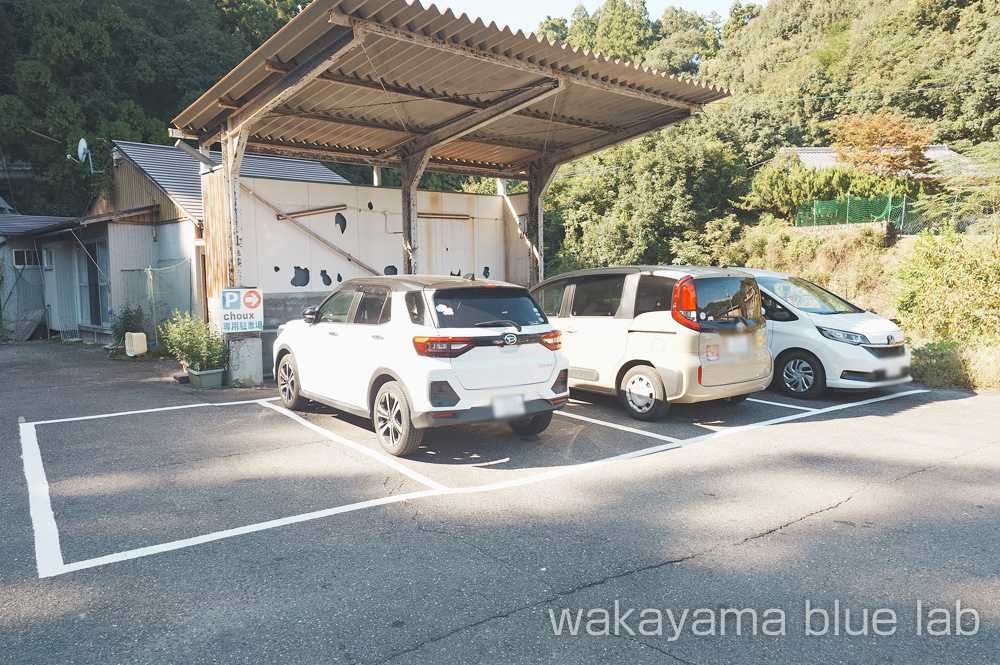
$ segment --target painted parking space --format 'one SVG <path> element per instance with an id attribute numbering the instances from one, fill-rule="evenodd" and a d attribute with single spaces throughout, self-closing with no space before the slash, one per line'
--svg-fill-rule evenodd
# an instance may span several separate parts
<path id="1" fill-rule="evenodd" d="M 267 399 L 156 410 L 21 424 L 22 445 L 35 534 L 39 576 L 47 577 L 243 536 L 247 534 L 428 497 L 500 491 L 535 483 L 553 483 L 562 477 L 744 431 L 807 418 L 831 418 L 816 427 L 836 427 L 836 416 L 874 403 L 923 396 L 927 391 L 909 389 L 812 408 L 782 402 L 727 405 L 721 416 L 717 405 L 696 405 L 671 411 L 671 417 L 659 423 L 641 423 L 628 418 L 606 400 L 576 400 L 541 437 L 526 440 L 515 436 L 501 423 L 437 429 L 413 458 L 398 460 L 380 453 L 373 433 L 365 422 L 319 407 L 300 413 L 288 412 Z"/>

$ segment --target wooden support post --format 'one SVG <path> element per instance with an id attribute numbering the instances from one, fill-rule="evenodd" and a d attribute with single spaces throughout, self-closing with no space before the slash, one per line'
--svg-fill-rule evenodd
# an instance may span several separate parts
<path id="1" fill-rule="evenodd" d="M 402 181 L 403 255 L 404 274 L 417 274 L 419 267 L 418 261 L 417 224 L 417 186 L 430 158 L 430 151 L 426 150 L 402 158 L 400 168 Z"/>
<path id="2" fill-rule="evenodd" d="M 382 169 L 378 165 L 373 167 L 373 185 L 376 187 L 381 187 L 383 180 Z"/>
<path id="3" fill-rule="evenodd" d="M 225 201 L 224 225 L 227 235 L 227 249 L 228 287 L 241 287 L 243 279 L 242 252 L 243 239 L 242 234 L 239 175 L 248 135 L 248 128 L 244 126 L 233 132 L 225 131 L 222 137 L 222 165 Z"/>
<path id="4" fill-rule="evenodd" d="M 525 236 L 528 241 L 529 256 L 528 267 L 528 287 L 533 286 L 541 281 L 544 277 L 543 215 L 542 211 L 544 196 L 556 173 L 557 166 L 550 166 L 536 170 L 532 170 L 529 176 L 529 195 L 528 216 L 525 232 Z"/>

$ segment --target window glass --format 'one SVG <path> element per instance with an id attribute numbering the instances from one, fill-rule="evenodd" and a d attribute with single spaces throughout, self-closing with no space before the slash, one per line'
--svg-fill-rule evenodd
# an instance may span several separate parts
<path id="1" fill-rule="evenodd" d="M 388 312 L 389 294 L 385 292 L 362 292 L 360 300 L 353 321 L 355 324 L 372 325 L 376 325 L 388 321 Z M 385 312 L 385 321 L 381 320 Z"/>
<path id="2" fill-rule="evenodd" d="M 611 317 L 616 314 L 621 303 L 625 275 L 582 277 L 577 283 L 573 302 L 572 315 L 577 316 L 606 316 Z"/>
<path id="3" fill-rule="evenodd" d="M 535 290 L 532 295 L 540 306 L 543 312 L 548 316 L 558 316 L 562 306 L 567 280 L 562 280 Z"/>
<path id="4" fill-rule="evenodd" d="M 13 258 L 15 267 L 26 267 L 37 266 L 41 264 L 38 253 L 33 250 L 13 250 Z"/>
<path id="5" fill-rule="evenodd" d="M 761 294 L 762 308 L 766 319 L 777 321 L 792 321 L 798 318 L 788 310 L 788 309 L 766 294 L 762 292 Z"/>
<path id="6" fill-rule="evenodd" d="M 436 317 L 440 328 L 487 327 L 486 323 L 498 326 L 510 325 L 525 326 L 544 324 L 547 320 L 525 288 L 498 287 L 498 288 L 461 288 L 445 289 L 435 292 L 433 300 Z"/>
<path id="7" fill-rule="evenodd" d="M 421 292 L 407 292 L 405 295 L 405 303 L 411 322 L 417 325 L 426 325 L 425 320 L 425 309 L 424 300 Z"/>
<path id="8" fill-rule="evenodd" d="M 694 280 L 697 304 L 697 319 L 703 329 L 725 329 L 741 322 L 745 325 L 756 325 L 762 322 L 759 288 L 753 277 L 737 277 L 718 277 L 698 278 Z"/>
<path id="9" fill-rule="evenodd" d="M 318 313 L 317 318 L 317 322 L 324 322 L 343 323 L 347 321 L 347 317 L 356 293 L 356 289 L 349 288 L 340 291 L 335 294 L 323 305 Z"/>
<path id="10" fill-rule="evenodd" d="M 796 277 L 783 278 L 767 277 L 761 277 L 757 279 L 760 284 L 791 305 L 808 313 L 824 315 L 843 313 L 855 313 L 865 311 L 860 308 L 809 281 Z"/>
<path id="11" fill-rule="evenodd" d="M 671 310 L 674 288 L 676 284 L 676 279 L 661 276 L 649 275 L 641 275 L 637 287 L 635 310 L 635 316 L 648 312 L 667 311 Z"/>

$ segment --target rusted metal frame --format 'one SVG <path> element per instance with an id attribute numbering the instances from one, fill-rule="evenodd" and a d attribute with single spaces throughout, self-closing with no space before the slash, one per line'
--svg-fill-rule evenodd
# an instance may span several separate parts
<path id="1" fill-rule="evenodd" d="M 286 107 L 278 107 L 268 112 L 267 117 L 290 117 L 306 119 L 321 122 L 373 129 L 377 129 L 415 135 L 428 135 L 432 130 L 427 128 L 410 126 L 406 127 L 395 123 L 379 120 L 362 119 L 331 113 L 315 111 L 301 111 Z M 536 151 L 540 150 L 540 146 L 534 143 L 516 139 L 489 136 L 476 132 L 472 132 L 463 137 L 471 141 L 502 147 Z M 219 101 L 219 107 L 231 109 L 239 108 L 239 103 L 223 99 Z"/>
<path id="2" fill-rule="evenodd" d="M 382 274 L 353 256 L 347 252 L 338 247 L 328 239 L 317 233 L 310 228 L 265 199 L 245 185 L 240 182 L 240 188 L 249 195 L 264 206 L 274 212 L 278 218 L 290 223 L 331 250 L 375 276 Z"/>
<path id="3" fill-rule="evenodd" d="M 425 135 L 410 141 L 393 149 L 386 154 L 391 157 L 400 156 L 404 158 L 427 151 L 460 138 L 465 135 L 482 128 L 531 104 L 561 92 L 565 88 L 561 80 L 548 79 L 504 98 L 484 109 L 478 110 L 442 125 Z"/>
<path id="4" fill-rule="evenodd" d="M 330 72 L 326 72 L 318 76 L 317 80 L 364 88 L 430 101 L 435 101 L 454 105 L 480 109 L 489 106 L 489 102 L 474 100 L 467 97 L 428 92 L 412 88 L 396 85 L 383 80 L 372 80 Z M 618 131 L 620 127 L 587 121 L 544 112 L 524 109 L 516 111 L 515 115 L 578 128 L 606 132 Z M 265 63 L 265 70 L 277 72 L 287 72 L 295 69 L 293 65 L 270 60 Z"/>
<path id="5" fill-rule="evenodd" d="M 279 79 L 249 101 L 225 120 L 227 131 L 235 131 L 251 125 L 255 120 L 294 95 L 326 71 L 336 62 L 354 50 L 362 46 L 366 37 L 363 27 L 354 27 L 352 31 L 332 41 L 318 52 L 286 73 Z M 202 144 L 210 144 L 219 139 L 223 127 L 199 139 Z"/>
<path id="6" fill-rule="evenodd" d="M 403 157 L 400 161 L 400 165 L 402 192 L 403 258 L 404 274 L 416 274 L 419 268 L 418 255 L 418 246 L 416 240 L 418 225 L 418 211 L 417 188 L 421 177 L 428 164 L 430 156 L 430 150 L 420 152 Z"/>
<path id="7" fill-rule="evenodd" d="M 346 15 L 332 10 L 329 15 L 329 23 L 340 26 L 360 28 L 371 34 L 411 43 L 451 53 L 457 53 L 476 59 L 543 76 L 553 77 L 557 75 L 564 76 L 572 83 L 630 97 L 644 101 L 674 107 L 690 111 L 697 105 L 666 95 L 662 95 L 590 77 L 572 73 L 468 46 L 464 44 L 446 41 L 396 28 L 369 20 Z"/>
<path id="8" fill-rule="evenodd" d="M 545 156 L 545 158 L 536 164 L 536 168 L 542 169 L 559 165 L 640 137 L 660 129 L 689 120 L 695 116 L 692 114 L 666 123 L 662 117 L 644 121 L 623 130 L 607 136 L 599 137 L 557 150 Z"/>
<path id="9" fill-rule="evenodd" d="M 529 257 L 528 264 L 528 287 L 532 286 L 540 282 L 544 278 L 543 203 L 545 194 L 556 174 L 557 164 L 532 170 L 529 176 L 529 186 L 528 215 L 525 230 L 525 237 L 528 242 Z"/>
<path id="10" fill-rule="evenodd" d="M 242 231 L 239 174 L 247 143 L 249 129 L 246 125 L 230 130 L 228 123 L 222 137 L 222 166 L 225 207 L 224 220 L 227 242 L 227 267 L 229 287 L 243 287 L 243 235 Z"/>
<path id="11" fill-rule="evenodd" d="M 399 161 L 380 158 L 372 153 L 316 146 L 304 146 L 297 144 L 266 139 L 254 139 L 249 140 L 248 150 L 255 154 L 294 159 L 303 159 L 399 169 Z M 431 159 L 426 170 L 437 172 L 485 177 L 500 177 L 513 180 L 527 180 L 527 175 L 520 169 L 507 164 L 497 166 L 455 163 L 443 158 Z"/>

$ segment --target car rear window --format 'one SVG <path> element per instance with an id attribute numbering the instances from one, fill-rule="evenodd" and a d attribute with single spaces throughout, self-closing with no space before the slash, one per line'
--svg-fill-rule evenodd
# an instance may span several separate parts
<path id="1" fill-rule="evenodd" d="M 546 318 L 526 289 L 507 287 L 486 288 L 485 287 L 445 289 L 435 292 L 433 299 L 435 316 L 439 328 L 458 328 L 471 327 L 492 321 L 503 322 L 509 321 L 518 326 L 528 326 L 548 323 Z M 496 323 L 499 327 L 505 323 Z"/>
<path id="2" fill-rule="evenodd" d="M 703 329 L 717 329 L 726 328 L 741 323 L 751 326 L 762 324 L 762 319 L 759 289 L 753 277 L 741 277 L 733 276 L 700 278 L 694 280 L 697 303 L 697 320 Z"/>

